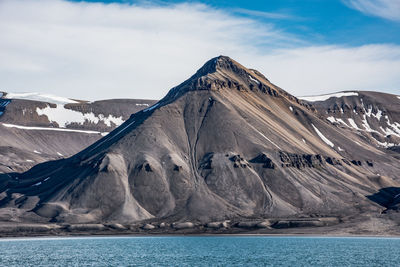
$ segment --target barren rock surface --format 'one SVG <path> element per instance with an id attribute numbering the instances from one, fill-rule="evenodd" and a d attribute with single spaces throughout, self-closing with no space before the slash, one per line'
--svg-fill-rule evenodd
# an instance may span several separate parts
<path id="1" fill-rule="evenodd" d="M 339 127 L 324 118 L 320 107 L 298 99 L 273 84 L 257 72 L 246 68 L 228 57 L 220 56 L 209 61 L 195 74 L 183 83 L 171 89 L 167 95 L 155 105 L 133 114 L 128 120 L 109 134 L 72 157 L 37 165 L 27 172 L 3 174 L 0 178 L 0 216 L 4 224 L 11 222 L 68 225 L 57 231 L 116 232 L 104 225 L 115 223 L 123 225 L 129 233 L 293 233 L 372 234 L 397 234 L 397 215 L 400 166 L 397 152 L 378 145 L 349 127 Z M 218 229 L 214 222 L 231 221 Z M 391 117 L 392 125 L 397 117 Z"/>

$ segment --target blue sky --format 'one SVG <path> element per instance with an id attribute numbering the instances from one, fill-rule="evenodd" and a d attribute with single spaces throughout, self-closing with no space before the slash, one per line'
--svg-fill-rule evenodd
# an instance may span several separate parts
<path id="1" fill-rule="evenodd" d="M 27 92 L 36 91 L 89 100 L 109 98 L 142 98 L 159 99 L 171 88 L 187 78 L 209 59 L 221 54 L 229 56 L 246 66 L 258 69 L 272 81 L 294 95 L 312 95 L 344 90 L 372 90 L 386 92 L 400 95 L 400 0 L 307 0 L 231 1 L 225 0 L 183 1 L 86 1 L 49 0 L 0 0 L 0 90 L 15 92 Z"/>
<path id="2" fill-rule="evenodd" d="M 235 15 L 256 19 L 265 23 L 273 22 L 281 29 L 296 36 L 305 41 L 315 44 L 328 44 L 357 45 L 376 43 L 389 43 L 400 44 L 400 9 L 397 10 L 399 19 L 396 21 L 373 15 L 364 13 L 354 8 L 351 8 L 351 1 L 331 0 L 270 0 L 258 1 L 240 0 L 230 1 L 228 0 L 184 1 L 103 1 L 91 0 L 86 2 L 120 3 L 133 4 L 155 4 L 164 5 L 182 3 L 202 3 L 218 9 L 222 9 Z M 390 0 L 387 2 L 399 2 L 396 6 L 400 6 L 400 0 Z"/>

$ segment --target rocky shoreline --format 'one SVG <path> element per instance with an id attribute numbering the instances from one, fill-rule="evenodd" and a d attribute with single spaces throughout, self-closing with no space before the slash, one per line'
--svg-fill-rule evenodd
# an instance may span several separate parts
<path id="1" fill-rule="evenodd" d="M 261 235 L 322 235 L 345 236 L 395 236 L 399 235 L 397 229 L 393 228 L 394 232 L 375 230 L 370 227 L 369 230 L 357 229 L 356 231 L 354 225 L 360 225 L 358 223 L 334 217 L 325 217 L 323 218 L 297 218 L 275 219 L 243 220 L 231 220 L 203 223 L 186 221 L 184 222 L 144 222 L 133 224 L 105 223 L 80 224 L 44 223 L 0 223 L 0 238 L 21 237 L 41 237 L 45 236 L 49 237 L 66 236 L 122 236 L 137 235 L 141 236 L 156 235 Z"/>
<path id="2" fill-rule="evenodd" d="M 47 235 L 53 236 L 64 235 L 79 235 L 83 234 L 96 235 L 140 234 L 228 234 L 258 232 L 272 233 L 277 230 L 293 228 L 314 228 L 335 225 L 339 223 L 340 219 L 332 217 L 324 218 L 307 218 L 285 219 L 248 220 L 236 221 L 229 220 L 204 223 L 198 223 L 189 221 L 168 223 L 169 222 L 148 222 L 133 224 L 105 223 L 79 224 L 64 224 L 54 223 L 50 224 L 36 223 L 4 223 L 0 224 L 0 237 L 40 236 Z"/>

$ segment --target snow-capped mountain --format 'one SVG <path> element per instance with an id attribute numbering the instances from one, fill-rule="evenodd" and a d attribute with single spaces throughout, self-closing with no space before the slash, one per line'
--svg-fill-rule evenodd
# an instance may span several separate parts
<path id="1" fill-rule="evenodd" d="M 385 93 L 362 91 L 355 91 L 351 92 L 341 92 L 333 94 L 299 98 L 309 102 L 317 109 L 320 116 L 334 125 L 339 128 L 348 130 L 356 133 L 360 136 L 353 141 L 357 142 L 358 139 L 365 139 L 379 147 L 387 148 L 400 146 L 400 96 Z"/>
<path id="2" fill-rule="evenodd" d="M 116 99 L 90 102 L 81 100 L 74 100 L 63 97 L 37 93 L 10 93 L 0 92 L 0 132 L 2 137 L 0 141 L 0 172 L 24 171 L 36 164 L 44 161 L 72 155 L 104 136 L 127 120 L 131 114 L 152 105 L 155 101 L 148 100 Z"/>

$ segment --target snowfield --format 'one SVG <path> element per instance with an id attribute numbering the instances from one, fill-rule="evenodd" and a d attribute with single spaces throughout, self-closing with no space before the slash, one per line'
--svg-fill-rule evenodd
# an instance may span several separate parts
<path id="1" fill-rule="evenodd" d="M 49 121 L 57 123 L 61 128 L 66 128 L 70 123 L 84 124 L 87 120 L 87 122 L 97 124 L 100 122 L 102 122 L 109 127 L 112 127 L 111 122 L 117 126 L 121 125 L 125 121 L 120 117 L 115 117 L 110 114 L 110 115 L 106 117 L 102 113 L 97 116 L 92 112 L 88 113 L 83 113 L 70 109 L 66 109 L 63 105 L 57 104 L 56 109 L 49 106 L 43 109 L 37 108 L 36 111 L 38 115 L 44 115 L 48 117 Z"/>
<path id="2" fill-rule="evenodd" d="M 49 94 L 44 94 L 32 92 L 33 93 L 7 93 L 6 97 L 4 98 L 11 99 L 19 99 L 26 100 L 39 101 L 56 104 L 60 104 L 62 105 L 74 103 L 79 103 L 79 102 L 72 100 L 68 98 L 57 96 Z"/>
<path id="3" fill-rule="evenodd" d="M 347 96 L 358 96 L 358 93 L 356 92 L 342 92 L 338 93 L 330 94 L 315 96 L 304 96 L 298 97 L 299 99 L 311 102 L 322 101 L 324 101 L 332 97 L 336 97 L 337 98 Z"/>

